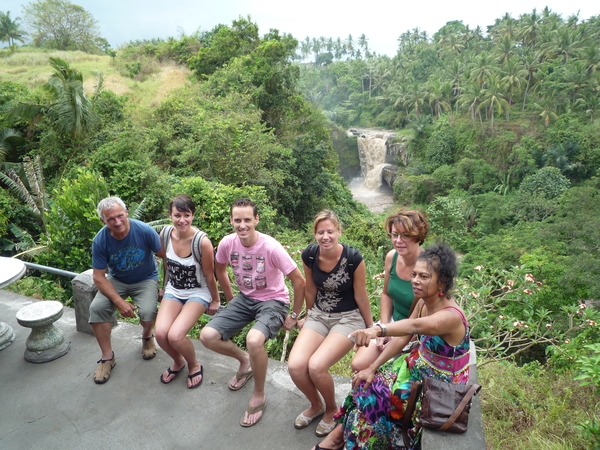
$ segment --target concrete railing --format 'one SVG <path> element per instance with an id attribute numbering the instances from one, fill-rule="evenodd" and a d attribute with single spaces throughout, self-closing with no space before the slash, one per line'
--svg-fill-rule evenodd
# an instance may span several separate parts
<path id="1" fill-rule="evenodd" d="M 421 450 L 485 450 L 486 446 L 483 427 L 480 393 L 473 398 L 470 410 L 467 433 L 459 434 L 423 429 L 421 445 Z M 477 383 L 476 351 L 474 343 L 471 341 L 470 377 L 469 384 Z"/>
<path id="2" fill-rule="evenodd" d="M 93 331 L 91 325 L 88 323 L 89 319 L 89 311 L 90 305 L 98 290 L 93 281 L 93 268 L 79 274 L 72 280 L 74 307 L 75 311 L 76 327 L 77 331 L 93 335 Z M 117 326 L 117 322 L 116 315 L 113 315 L 112 323 L 113 327 Z"/>

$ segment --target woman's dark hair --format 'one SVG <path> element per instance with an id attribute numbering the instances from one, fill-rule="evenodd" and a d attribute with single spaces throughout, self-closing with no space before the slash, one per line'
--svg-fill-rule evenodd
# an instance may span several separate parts
<path id="1" fill-rule="evenodd" d="M 169 214 L 171 214 L 174 207 L 178 210 L 184 212 L 189 212 L 195 215 L 196 206 L 194 202 L 189 195 L 185 194 L 181 194 L 183 195 L 179 195 L 171 200 L 169 204 Z"/>
<path id="2" fill-rule="evenodd" d="M 451 291 L 454 285 L 454 280 L 457 274 L 457 261 L 456 254 L 446 243 L 437 243 L 428 247 L 418 256 L 417 261 L 421 260 L 425 261 L 430 269 L 437 274 L 439 281 L 443 284 L 444 288 L 442 292 L 446 295 Z"/>

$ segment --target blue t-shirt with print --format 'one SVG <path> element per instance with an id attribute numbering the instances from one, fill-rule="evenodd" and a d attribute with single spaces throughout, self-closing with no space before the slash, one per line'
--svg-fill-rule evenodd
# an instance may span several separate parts
<path id="1" fill-rule="evenodd" d="M 145 223 L 134 219 L 129 219 L 130 229 L 126 237 L 120 240 L 113 238 L 106 225 L 98 232 L 93 241 L 92 250 L 92 264 L 94 269 L 101 270 L 108 269 L 111 276 L 124 283 L 130 284 L 152 279 L 158 280 L 157 265 L 153 255 L 161 249 L 160 239 L 157 232 Z"/>

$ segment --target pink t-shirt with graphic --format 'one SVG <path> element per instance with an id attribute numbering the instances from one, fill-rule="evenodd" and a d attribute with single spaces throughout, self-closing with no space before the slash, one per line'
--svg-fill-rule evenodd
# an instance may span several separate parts
<path id="1" fill-rule="evenodd" d="M 287 275 L 297 268 L 296 264 L 281 244 L 269 235 L 257 232 L 259 236 L 257 242 L 252 247 L 245 247 L 235 233 L 224 237 L 217 247 L 216 261 L 221 264 L 229 263 L 235 275 L 237 286 L 243 294 L 257 301 L 277 300 L 289 303 L 289 292 L 284 281 L 284 275 Z"/>

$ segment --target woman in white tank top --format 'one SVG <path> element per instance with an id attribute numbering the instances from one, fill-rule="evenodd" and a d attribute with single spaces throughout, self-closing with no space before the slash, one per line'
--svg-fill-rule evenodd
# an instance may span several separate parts
<path id="1" fill-rule="evenodd" d="M 169 214 L 174 226 L 165 227 L 161 233 L 161 251 L 156 254 L 163 259 L 165 285 L 159 292 L 159 299 L 162 298 L 155 326 L 156 338 L 161 348 L 173 358 L 173 362 L 160 377 L 160 381 L 165 384 L 171 383 L 187 363 L 188 368 L 187 387 L 191 389 L 199 387 L 203 380 L 203 368 L 197 360 L 194 345 L 186 335 L 204 312 L 214 314 L 220 305 L 219 296 L 214 275 L 214 248 L 205 233 L 192 226 L 195 212 L 195 204 L 189 196 L 184 194 L 176 197 L 169 203 Z"/>

